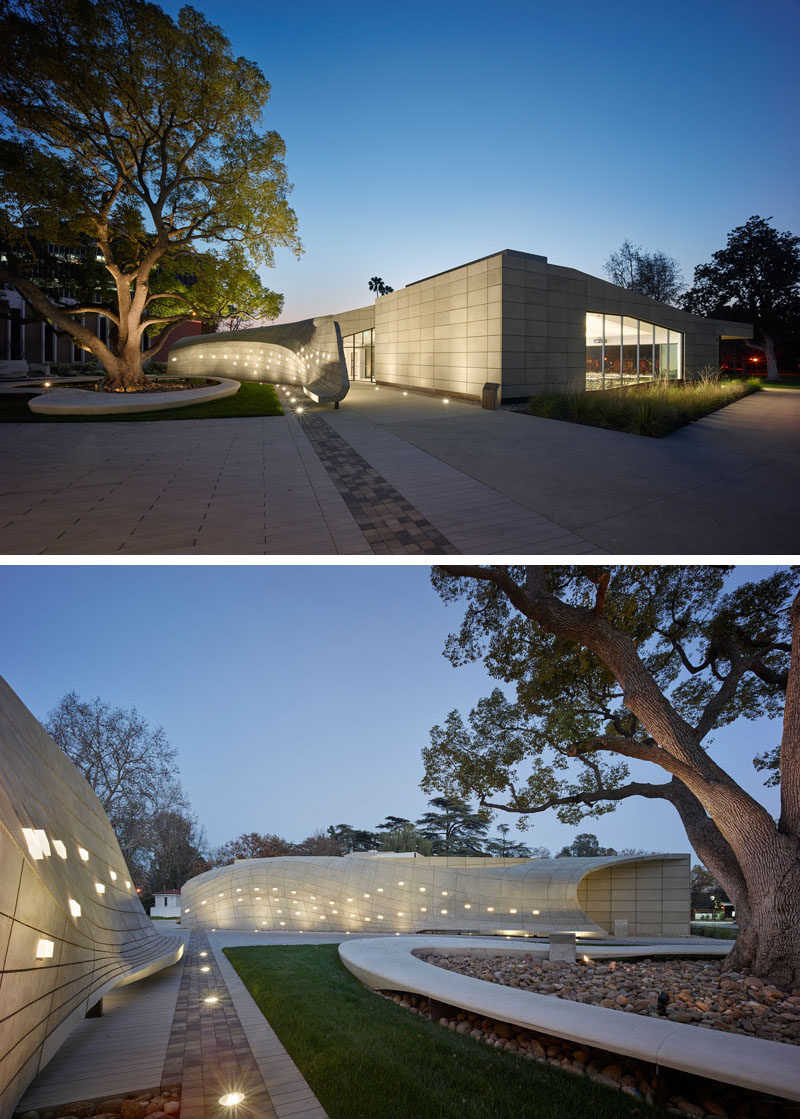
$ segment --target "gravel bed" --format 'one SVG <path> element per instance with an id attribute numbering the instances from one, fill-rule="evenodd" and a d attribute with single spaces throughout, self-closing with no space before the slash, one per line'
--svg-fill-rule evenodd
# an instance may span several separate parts
<path id="1" fill-rule="evenodd" d="M 169 1088 L 90 1101 L 75 1102 L 61 1106 L 29 1110 L 16 1114 L 15 1119 L 153 1119 L 180 1119 L 181 1086 L 174 1086 Z"/>
<path id="2" fill-rule="evenodd" d="M 445 969 L 490 982 L 578 1002 L 641 1015 L 659 1017 L 657 998 L 664 991 L 668 999 L 665 1016 L 668 1020 L 800 1046 L 800 995 L 781 990 L 758 977 L 722 971 L 722 962 L 675 958 L 671 959 L 601 960 L 571 963 L 546 961 L 527 953 L 521 956 L 440 955 L 434 952 L 416 952 L 417 957 Z"/>

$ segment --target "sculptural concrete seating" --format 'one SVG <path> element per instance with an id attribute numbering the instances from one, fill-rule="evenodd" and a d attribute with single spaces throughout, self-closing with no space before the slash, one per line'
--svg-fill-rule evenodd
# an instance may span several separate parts
<path id="1" fill-rule="evenodd" d="M 143 978 L 181 958 L 183 944 L 158 933 L 144 911 L 106 814 L 90 786 L 2 678 L 0 681 L 0 962 L 0 1119 L 7 1119 L 33 1076 L 52 1056 L 71 1031 L 111 988 Z"/>

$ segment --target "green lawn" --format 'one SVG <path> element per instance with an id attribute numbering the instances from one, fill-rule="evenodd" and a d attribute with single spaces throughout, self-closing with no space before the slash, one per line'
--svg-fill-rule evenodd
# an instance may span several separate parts
<path id="1" fill-rule="evenodd" d="M 746 381 L 715 383 L 654 382 L 629 388 L 585 392 L 548 394 L 532 397 L 530 403 L 531 414 L 545 418 L 556 419 L 646 436 L 662 437 L 761 388 L 761 382 L 754 379 Z"/>
<path id="2" fill-rule="evenodd" d="M 336 944 L 225 949 L 225 953 L 332 1119 L 384 1119 L 397 1115 L 413 1119 L 514 1119 L 535 1115 L 537 1119 L 595 1119 L 659 1119 L 667 1113 L 586 1080 L 488 1046 L 423 1019 L 370 992 L 340 963 Z"/>
<path id="3" fill-rule="evenodd" d="M 231 396 L 213 401 L 164 410 L 123 415 L 75 416 L 49 416 L 35 415 L 26 405 L 32 394 L 0 393 L 0 422 L 14 423 L 115 422 L 143 422 L 219 418 L 234 418 L 258 416 L 281 416 L 283 411 L 276 392 L 272 385 L 252 382 L 243 382 L 238 392 Z"/>

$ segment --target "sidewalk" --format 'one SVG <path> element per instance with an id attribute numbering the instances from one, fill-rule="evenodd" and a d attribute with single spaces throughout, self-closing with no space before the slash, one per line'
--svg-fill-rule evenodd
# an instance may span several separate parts
<path id="1" fill-rule="evenodd" d="M 773 388 L 738 402 L 659 441 L 502 411 L 485 411 L 475 405 L 356 383 L 339 409 L 305 406 L 302 416 L 125 424 L 4 425 L 0 430 L 0 553 L 61 555 L 404 555 L 421 554 L 572 555 L 598 553 L 683 556 L 710 554 L 792 555 L 800 553 L 800 504 L 796 499 L 800 469 L 800 391 Z"/>
<path id="2" fill-rule="evenodd" d="M 164 935 L 183 937 L 188 946 L 181 962 L 142 981 L 111 992 L 104 1000 L 104 1016 L 83 1021 L 31 1084 L 17 1108 L 19 1112 L 182 1085 L 180 1119 L 203 1119 L 220 1114 L 219 1100 L 223 1094 L 239 1090 L 246 1098 L 235 1113 L 242 1119 L 325 1119 L 327 1115 L 223 954 L 224 945 L 293 942 L 297 939 L 230 933 L 209 934 L 168 929 Z M 342 938 L 306 937 L 310 943 Z"/>

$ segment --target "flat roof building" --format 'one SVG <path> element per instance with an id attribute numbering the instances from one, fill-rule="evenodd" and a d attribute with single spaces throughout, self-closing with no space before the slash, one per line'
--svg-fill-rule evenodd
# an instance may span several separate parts
<path id="1" fill-rule="evenodd" d="M 295 384 L 314 400 L 339 402 L 346 394 L 353 379 L 469 399 L 480 399 L 484 384 L 497 383 L 506 402 L 549 392 L 593 390 L 632 385 L 656 379 L 677 380 L 719 363 L 719 340 L 752 338 L 751 325 L 699 317 L 573 269 L 550 264 L 544 256 L 505 250 L 412 283 L 377 299 L 372 305 L 303 321 L 181 340 L 170 351 L 169 373 L 205 372 L 243 379 L 275 380 Z"/>

